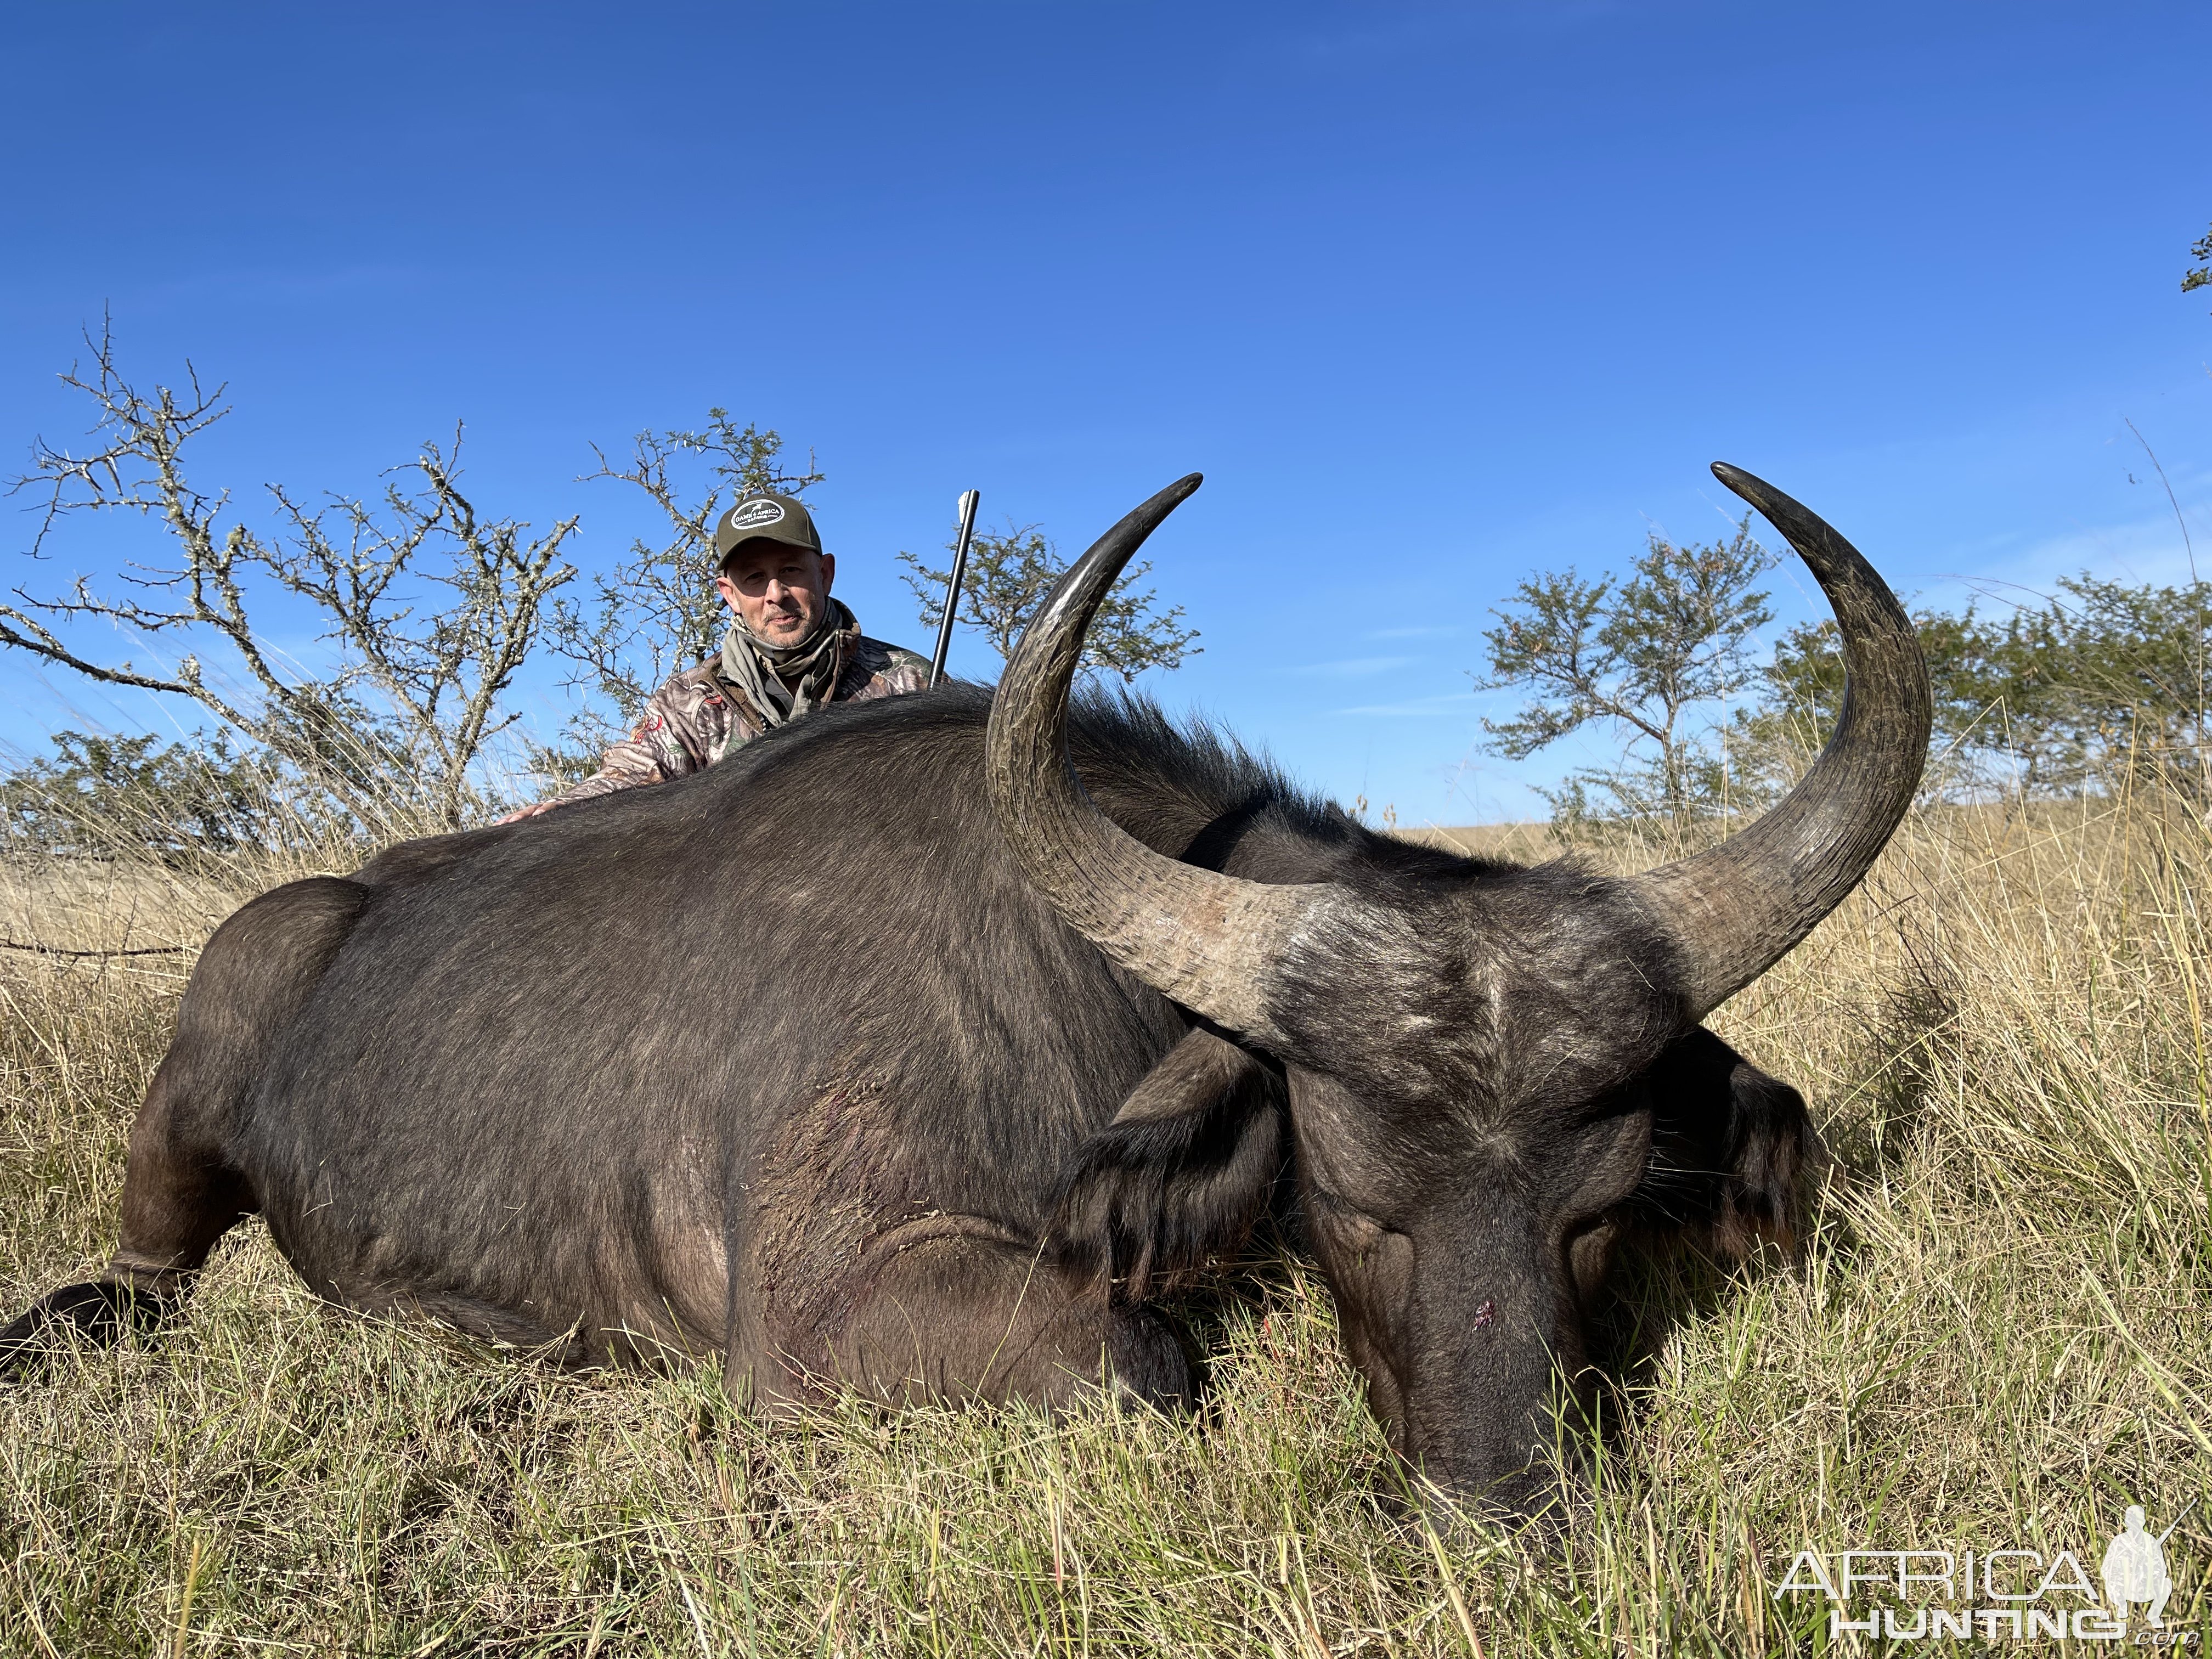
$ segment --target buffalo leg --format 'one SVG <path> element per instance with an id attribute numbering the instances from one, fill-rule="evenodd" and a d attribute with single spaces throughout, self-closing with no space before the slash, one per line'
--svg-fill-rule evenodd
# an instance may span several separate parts
<path id="1" fill-rule="evenodd" d="M 1105 1296 L 1077 1289 L 1046 1252 L 980 1218 L 937 1215 L 896 1228 L 875 1238 L 856 1279 L 850 1313 L 836 1330 L 802 1342 L 780 1344 L 782 1377 L 846 1383 L 892 1404 L 932 1400 L 984 1404 L 1024 1401 L 1057 1409 L 1103 1387 L 1119 1388 L 1164 1408 L 1188 1403 L 1194 1386 L 1181 1346 L 1163 1320 L 1146 1309 L 1109 1306 Z M 770 1395 L 790 1391 L 760 1376 L 757 1363 L 750 1368 Z"/>
<path id="2" fill-rule="evenodd" d="M 99 1279 L 57 1290 L 0 1333 L 0 1378 L 15 1376 L 74 1332 L 83 1339 L 110 1345 L 131 1328 L 151 1329 L 179 1310 L 190 1283 L 218 1238 L 257 1202 L 233 1160 L 233 1149 L 271 1046 L 310 996 L 367 899 L 366 889 L 335 878 L 314 878 L 286 884 L 257 898 L 226 921 L 207 943 L 179 1005 L 177 1037 L 155 1075 L 133 1127 L 121 1208 L 118 1251 Z"/>
<path id="3" fill-rule="evenodd" d="M 45 1355 L 74 1340 L 110 1346 L 131 1331 L 151 1332 L 180 1310 L 192 1279 L 216 1241 L 249 1208 L 242 1183 L 212 1159 L 191 1152 L 173 1110 L 179 1068 L 173 1055 L 157 1073 L 132 1133 L 122 1201 L 118 1249 L 98 1279 L 65 1285 L 41 1298 L 32 1309 L 0 1331 L 0 1381 L 21 1376 Z"/>

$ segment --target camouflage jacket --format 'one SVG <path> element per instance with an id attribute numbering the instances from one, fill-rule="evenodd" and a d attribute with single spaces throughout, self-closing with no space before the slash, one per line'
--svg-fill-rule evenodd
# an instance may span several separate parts
<path id="1" fill-rule="evenodd" d="M 664 782 L 703 769 L 763 733 L 767 725 L 738 692 L 721 678 L 719 659 L 672 676 L 648 700 L 630 733 L 605 749 L 599 771 L 514 817 L 532 816 L 548 808 L 622 789 Z M 830 701 L 861 701 L 901 695 L 927 688 L 929 662 L 908 650 L 864 636 L 857 636 Z"/>

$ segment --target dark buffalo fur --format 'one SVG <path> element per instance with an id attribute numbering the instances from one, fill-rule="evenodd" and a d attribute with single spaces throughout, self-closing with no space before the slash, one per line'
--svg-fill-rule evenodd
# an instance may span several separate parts
<path id="1" fill-rule="evenodd" d="M 1333 939 L 1284 968 L 1272 993 L 1304 1060 L 1250 1054 L 1109 963 L 1036 896 L 1001 843 L 981 787 L 984 692 L 959 688 L 823 710 L 680 782 L 588 800 L 529 821 L 396 848 L 348 878 L 295 883 L 245 906 L 209 943 L 133 1137 L 118 1255 L 99 1288 L 60 1291 L 0 1337 L 17 1364 L 62 1322 L 102 1340 L 173 1304 L 223 1229 L 255 1211 L 308 1285 L 347 1305 L 427 1312 L 471 1331 L 592 1361 L 723 1354 L 734 1387 L 771 1402 L 841 1378 L 891 1397 L 1062 1400 L 1106 1379 L 1164 1404 L 1190 1397 L 1185 1360 L 1149 1302 L 1238 1242 L 1276 1194 L 1288 1194 L 1343 1309 L 1347 1342 L 1401 1451 L 1451 1486 L 1480 1489 L 1528 1464 L 1556 1377 L 1579 1366 L 1579 1313 L 1622 1226 L 1700 1230 L 1725 1246 L 1792 1225 L 1799 1159 L 1813 1143 L 1801 1101 L 1674 1012 L 1664 939 L 1605 882 L 1564 865 L 1528 871 L 1381 838 L 1209 732 L 1178 731 L 1145 702 L 1079 706 L 1072 754 L 1093 799 L 1155 849 L 1259 880 L 1340 882 L 1404 921 L 1389 936 Z M 1409 939 L 1433 958 L 1413 993 L 1403 989 Z"/>

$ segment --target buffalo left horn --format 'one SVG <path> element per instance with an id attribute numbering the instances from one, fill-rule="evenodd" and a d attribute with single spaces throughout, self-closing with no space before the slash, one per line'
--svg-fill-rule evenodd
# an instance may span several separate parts
<path id="1" fill-rule="evenodd" d="M 1066 922 L 1119 964 L 1174 1000 L 1263 1046 L 1282 1047 L 1285 1040 L 1268 1013 L 1266 992 L 1270 969 L 1328 915 L 1351 902 L 1333 885 L 1259 884 L 1191 866 L 1157 853 L 1111 822 L 1089 799 L 1070 762 L 1066 738 L 1070 692 L 1087 629 L 1122 568 L 1155 528 L 1203 482 L 1195 472 L 1161 490 L 1112 527 L 1066 572 L 1027 629 L 1000 681 L 992 706 L 986 743 L 986 781 L 1001 832 L 1031 883 Z"/>
<path id="2" fill-rule="evenodd" d="M 1931 729 L 1931 694 L 1925 663 L 1911 621 L 1887 586 L 1858 550 L 1819 517 L 1765 481 L 1725 464 L 1714 463 L 1715 476 L 1780 529 L 1818 580 L 1835 612 L 1847 681 L 1837 726 L 1812 769 L 1784 798 L 1745 830 L 1705 851 L 1637 877 L 1636 884 L 1675 939 L 1681 962 L 1686 1012 L 1695 1020 L 1758 977 L 1806 936 L 1861 881 L 1912 801 L 1922 775 Z"/>

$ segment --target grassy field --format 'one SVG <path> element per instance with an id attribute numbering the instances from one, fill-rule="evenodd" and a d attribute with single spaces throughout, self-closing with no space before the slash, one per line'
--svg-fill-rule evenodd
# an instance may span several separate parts
<path id="1" fill-rule="evenodd" d="M 1428 1528 L 1389 1500 L 1390 1466 L 1336 1345 L 1327 1291 L 1293 1264 L 1255 1269 L 1200 1326 L 1215 1360 L 1209 1407 L 1188 1422 L 1110 1404 L 1059 1424 L 1019 1413 L 879 1415 L 857 1403 L 773 1429 L 732 1413 L 714 1376 L 568 1376 L 441 1334 L 337 1315 L 308 1297 L 258 1232 L 243 1231 L 207 1273 L 189 1324 L 155 1342 L 83 1358 L 0 1395 L 0 1640 L 8 1653 L 742 1654 L 1780 1654 L 1828 1649 L 1826 1601 L 1771 1594 L 1801 1549 L 2072 1550 L 2092 1575 L 2127 1503 L 2145 1505 L 2175 1574 L 2167 1626 L 2203 1638 L 2212 1478 L 2212 1182 L 2204 1011 L 2212 964 L 2200 902 L 2212 865 L 2204 829 L 2156 799 L 2031 811 L 1943 811 L 1910 822 L 1870 882 L 1800 951 L 1717 1018 L 1724 1034 L 1806 1091 L 1836 1156 L 1802 1255 L 1729 1272 L 1681 1258 L 1632 1264 L 1607 1336 L 1607 1416 L 1564 1534 L 1541 1540 Z M 0 1300 L 9 1310 L 99 1265 L 108 1246 L 127 1122 L 165 1042 L 189 953 L 94 960 L 7 951 L 0 977 Z M 19 860 L 0 876 L 0 936 L 85 947 L 193 945 L 259 876 L 188 881 L 131 866 L 35 872 Z"/>

